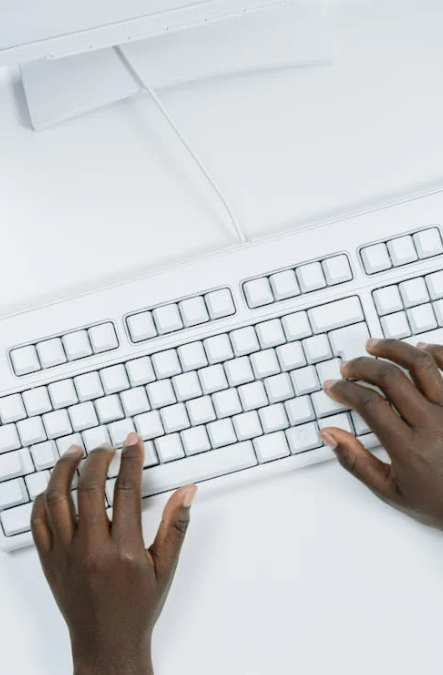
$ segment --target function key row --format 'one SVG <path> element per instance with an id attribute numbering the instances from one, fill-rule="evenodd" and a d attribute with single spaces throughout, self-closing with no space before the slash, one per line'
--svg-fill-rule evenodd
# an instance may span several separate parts
<path id="1" fill-rule="evenodd" d="M 112 322 L 107 322 L 88 328 L 75 331 L 29 345 L 16 348 L 10 351 L 10 358 L 15 375 L 19 376 L 26 375 L 74 361 L 117 349 L 119 344 L 115 328 Z"/>
<path id="2" fill-rule="evenodd" d="M 219 319 L 225 318 L 235 314 L 235 307 L 231 292 L 228 288 L 222 288 L 205 294 L 184 299 L 178 302 L 170 303 L 131 314 L 126 319 L 126 325 L 131 341 L 137 343 L 163 335 L 177 332 L 183 329 L 204 324 Z"/>
<path id="3" fill-rule="evenodd" d="M 411 263 L 431 258 L 443 254 L 443 242 L 441 233 L 439 227 L 435 226 L 429 228 L 423 229 L 413 234 L 405 235 L 393 238 L 387 241 L 373 244 L 363 247 L 360 252 L 364 270 L 369 275 L 374 274 Z"/>
<path id="4" fill-rule="evenodd" d="M 407 280 L 397 284 L 393 284 L 373 291 L 373 297 L 376 309 L 381 322 L 384 336 L 388 338 L 401 339 L 443 327 L 443 270 L 425 276 Z"/>
<path id="5" fill-rule="evenodd" d="M 253 309 L 322 289 L 344 283 L 353 279 L 353 275 L 347 255 L 341 254 L 318 261 L 303 264 L 293 268 L 260 277 L 244 282 L 243 287 L 246 302 L 249 308 Z"/>

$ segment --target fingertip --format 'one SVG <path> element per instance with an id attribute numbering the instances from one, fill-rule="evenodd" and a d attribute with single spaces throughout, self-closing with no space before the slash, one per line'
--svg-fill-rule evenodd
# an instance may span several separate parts
<path id="1" fill-rule="evenodd" d="M 377 338 L 371 338 L 367 340 L 366 345 L 366 349 L 369 353 L 370 352 L 377 349 L 380 345 L 382 341 L 381 339 Z"/>
<path id="2" fill-rule="evenodd" d="M 197 494 L 198 489 L 196 485 L 189 485 L 184 488 L 182 505 L 186 508 L 190 508 L 194 502 Z"/>
<path id="3" fill-rule="evenodd" d="M 327 430 L 324 430 L 319 433 L 319 437 L 321 441 L 322 441 L 333 450 L 336 450 L 338 445 L 338 441 L 336 440 L 334 436 L 331 432 Z"/>

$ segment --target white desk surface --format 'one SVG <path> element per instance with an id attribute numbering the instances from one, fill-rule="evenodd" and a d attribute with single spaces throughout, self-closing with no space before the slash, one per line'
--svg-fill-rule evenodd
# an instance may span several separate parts
<path id="1" fill-rule="evenodd" d="M 419 526 L 381 504 L 332 462 L 197 503 L 177 579 L 157 631 L 155 645 L 156 675 L 175 675 L 180 672 L 196 675 L 324 675 L 390 675 L 435 672 L 441 659 L 441 627 L 443 620 L 443 535 Z M 191 86 L 162 95 L 165 102 L 225 189 L 252 236 L 417 188 L 443 178 L 443 102 L 441 82 L 443 8 L 431 0 L 387 4 L 375 0 L 354 4 L 330 0 L 335 60 L 332 67 L 256 75 Z M 21 89 L 13 73 L 0 72 L 0 294 L 2 311 L 57 293 L 132 274 L 155 264 L 226 246 L 230 241 L 216 202 L 151 105 L 144 97 L 108 108 L 39 135 L 29 130 Z M 0 557 L 0 667 L 2 672 L 23 675 L 58 675 L 71 672 L 67 634 L 39 568 L 35 551 L 31 549 Z M 145 518 L 147 539 L 151 536 L 159 516 L 158 510 Z"/>

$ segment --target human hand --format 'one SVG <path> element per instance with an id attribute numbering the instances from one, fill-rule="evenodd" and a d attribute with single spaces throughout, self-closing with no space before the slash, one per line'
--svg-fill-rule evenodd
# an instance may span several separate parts
<path id="1" fill-rule="evenodd" d="M 384 463 L 368 451 L 354 436 L 340 429 L 326 428 L 319 435 L 333 449 L 343 467 L 365 484 L 381 499 L 421 522 L 443 530 L 443 376 L 443 346 L 418 344 L 418 348 L 393 340 L 371 340 L 367 344 L 367 352 L 378 359 L 361 357 L 342 364 L 341 372 L 343 377 L 376 385 L 385 395 L 385 399 L 375 391 L 354 381 L 331 380 L 324 383 L 326 393 L 334 399 L 357 411 L 376 435 L 390 456 L 391 464 Z M 409 371 L 412 381 L 402 371 L 399 366 Z"/>
<path id="2" fill-rule="evenodd" d="M 73 445 L 54 467 L 47 490 L 35 500 L 32 516 L 32 531 L 45 575 L 69 629 L 76 675 L 148 675 L 152 673 L 151 656 L 152 631 L 164 605 L 174 575 L 189 519 L 189 509 L 196 494 L 196 487 L 191 485 L 180 489 L 169 499 L 154 544 L 145 551 L 141 521 L 141 489 L 144 448 L 143 441 L 135 434 L 129 434 L 122 452 L 121 468 L 116 482 L 112 523 L 107 516 L 104 503 L 104 494 L 108 468 L 115 452 L 110 446 L 103 446 L 90 453 L 81 469 L 78 485 L 78 519 L 74 513 L 70 493 L 73 476 L 83 456 L 83 449 Z"/>

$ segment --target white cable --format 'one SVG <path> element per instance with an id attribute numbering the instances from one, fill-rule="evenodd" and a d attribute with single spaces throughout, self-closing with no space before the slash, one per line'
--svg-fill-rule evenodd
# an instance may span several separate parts
<path id="1" fill-rule="evenodd" d="M 174 132 L 192 157 L 199 168 L 219 198 L 226 210 L 235 233 L 240 243 L 246 243 L 248 239 L 222 191 L 211 176 L 209 172 L 205 167 L 203 163 L 192 149 L 189 142 L 178 128 L 172 119 L 158 96 L 145 79 L 138 71 L 127 56 L 122 51 L 120 47 L 116 47 L 117 52 L 133 73 L 150 95 L 156 105 Z"/>

